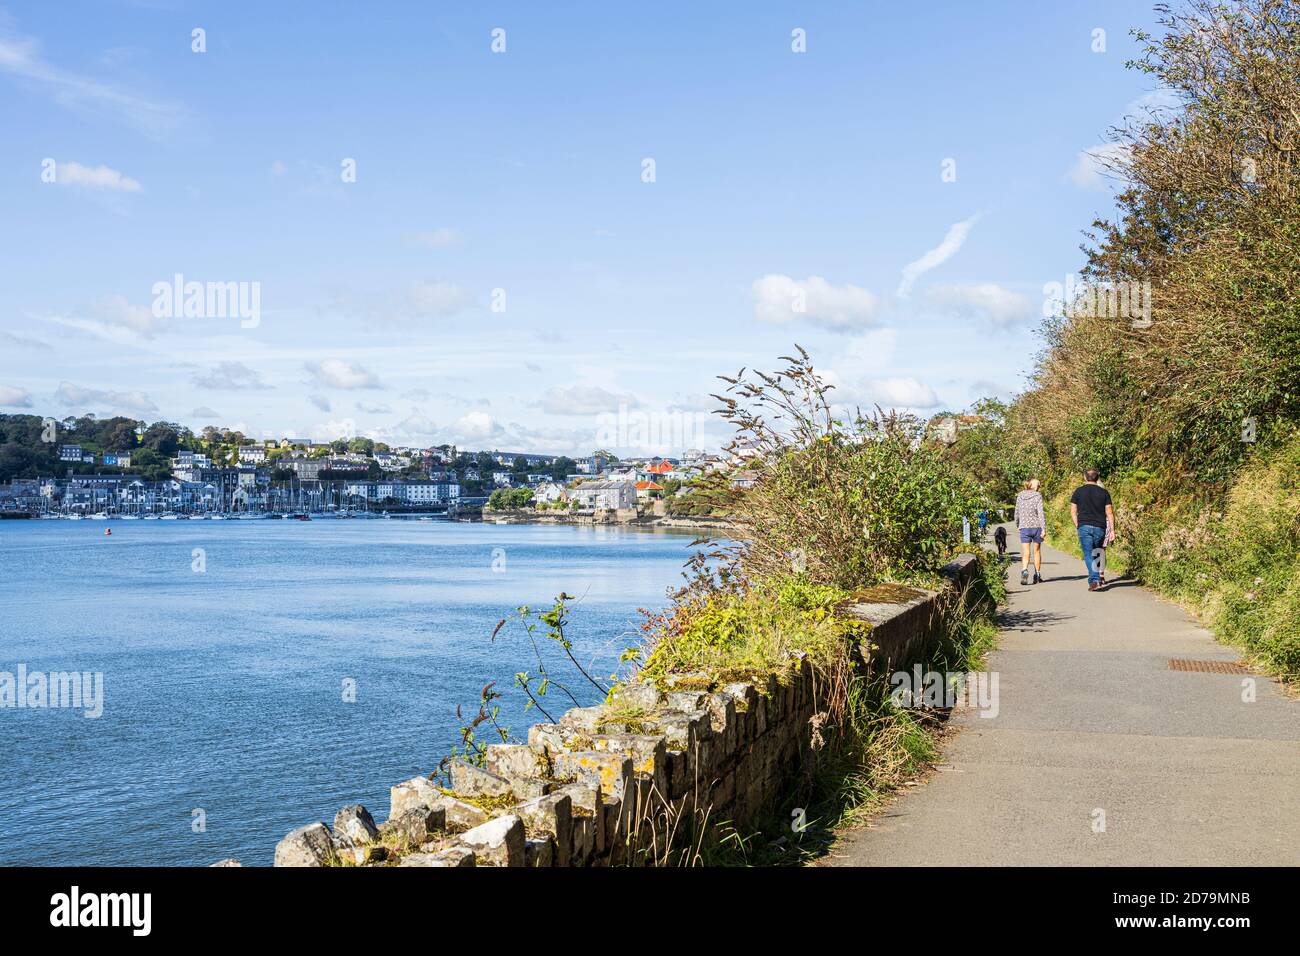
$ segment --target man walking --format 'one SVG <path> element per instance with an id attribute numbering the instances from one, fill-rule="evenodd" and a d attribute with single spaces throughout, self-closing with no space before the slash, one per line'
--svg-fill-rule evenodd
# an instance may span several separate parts
<path id="1" fill-rule="evenodd" d="M 1106 537 L 1108 527 L 1114 527 L 1114 516 L 1112 499 L 1108 491 L 1098 485 L 1099 473 L 1096 469 L 1089 469 L 1084 473 L 1085 483 L 1075 490 L 1071 498 L 1071 516 L 1076 527 L 1084 563 L 1087 571 L 1089 592 L 1101 589 L 1100 573 L 1093 560 L 1094 552 L 1101 546 Z"/>

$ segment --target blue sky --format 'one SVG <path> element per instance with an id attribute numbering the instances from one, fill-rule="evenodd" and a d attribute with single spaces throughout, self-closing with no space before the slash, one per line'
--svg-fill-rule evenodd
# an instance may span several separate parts
<path id="1" fill-rule="evenodd" d="M 1085 156 L 1125 114 L 1161 98 L 1148 78 L 1123 66 L 1136 52 L 1129 28 L 1152 25 L 1150 4 L 1134 2 L 728 3 L 417 3 L 284 5 L 108 1 L 0 6 L 0 201 L 6 226 L 0 233 L 0 411 L 133 417 L 236 426 L 253 436 L 362 434 L 394 442 L 586 454 L 617 409 L 668 424 L 709 411 L 717 374 L 772 366 L 799 341 L 851 402 L 909 408 L 923 414 L 1022 389 L 1036 349 L 1045 285 L 1079 269 L 1081 230 L 1111 207 L 1113 187 Z M 185 281 L 258 284 L 257 326 L 233 316 L 156 316 L 154 283 Z M 193 29 L 203 28 L 207 52 L 193 52 Z M 804 30 L 806 53 L 792 51 L 793 30 Z M 493 29 L 504 31 L 505 52 L 492 51 Z M 717 425 L 692 438 L 718 445 Z"/>

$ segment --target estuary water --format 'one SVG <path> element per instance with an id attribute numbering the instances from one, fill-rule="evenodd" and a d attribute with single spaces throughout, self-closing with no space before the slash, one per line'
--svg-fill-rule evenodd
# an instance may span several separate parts
<path id="1" fill-rule="evenodd" d="M 573 594 L 570 635 L 576 656 L 597 675 L 614 672 L 621 650 L 636 639 L 640 607 L 661 608 L 690 554 L 691 535 L 615 528 L 476 524 L 408 520 L 0 521 L 0 680 L 25 668 L 31 705 L 34 675 L 73 671 L 103 675 L 102 715 L 48 706 L 0 706 L 0 865 L 204 865 L 232 856 L 249 865 L 269 865 L 276 842 L 290 829 L 320 819 L 330 824 L 338 807 L 359 801 L 383 820 L 391 784 L 433 770 L 477 710 L 480 691 L 491 680 L 503 691 L 501 724 L 520 730 L 545 718 L 535 710 L 525 715 L 513 675 L 537 667 L 526 637 L 513 623 L 492 639 L 495 624 L 522 604 L 545 609 L 561 591 Z M 568 683 L 584 705 L 599 694 L 579 678 Z M 544 703 L 555 715 L 573 704 L 552 688 Z M 563 676 L 557 656 L 548 653 L 554 675 Z"/>

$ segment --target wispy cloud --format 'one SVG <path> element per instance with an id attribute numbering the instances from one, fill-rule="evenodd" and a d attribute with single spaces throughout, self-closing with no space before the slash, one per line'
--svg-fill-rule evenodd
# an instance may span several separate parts
<path id="1" fill-rule="evenodd" d="M 586 415 L 617 411 L 621 405 L 632 409 L 639 406 L 639 401 L 632 395 L 616 393 L 594 385 L 575 385 L 565 388 L 554 388 L 549 390 L 543 398 L 542 407 L 547 414 L 558 415 Z"/>
<path id="2" fill-rule="evenodd" d="M 181 111 L 174 105 L 149 100 L 125 91 L 111 84 L 61 68 L 45 60 L 41 55 L 39 41 L 7 31 L 0 38 L 0 71 L 8 74 L 27 86 L 47 96 L 55 103 L 70 110 L 108 116 L 133 127 L 154 138 L 161 138 L 178 126 L 181 120 Z"/>
<path id="3" fill-rule="evenodd" d="M 238 361 L 225 361 L 219 363 L 208 372 L 203 374 L 196 374 L 193 379 L 194 384 L 203 388 L 232 391 L 239 390 L 258 390 L 272 388 L 263 381 L 260 372 Z"/>
<path id="4" fill-rule="evenodd" d="M 55 391 L 55 398 L 66 406 L 84 409 L 93 408 L 144 415 L 156 414 L 159 410 L 153 401 L 144 393 L 138 390 L 126 391 L 100 390 L 85 388 L 64 380 Z"/>
<path id="5" fill-rule="evenodd" d="M 121 172 L 104 165 L 89 167 L 73 161 L 65 161 L 55 166 L 54 183 L 61 185 L 71 185 L 91 189 L 99 189 L 124 192 L 139 192 L 142 187 L 138 181 L 125 175 Z"/>
<path id="6" fill-rule="evenodd" d="M 0 343 L 4 343 L 8 346 L 29 348 L 44 351 L 51 351 L 52 347 L 49 344 L 34 338 L 16 335 L 6 331 L 0 330 Z"/>
<path id="7" fill-rule="evenodd" d="M 951 226 L 938 246 L 928 251 L 918 259 L 906 265 L 902 272 L 902 278 L 896 294 L 901 298 L 908 297 L 914 284 L 920 276 L 945 262 L 960 250 L 979 217 L 976 215 Z"/>

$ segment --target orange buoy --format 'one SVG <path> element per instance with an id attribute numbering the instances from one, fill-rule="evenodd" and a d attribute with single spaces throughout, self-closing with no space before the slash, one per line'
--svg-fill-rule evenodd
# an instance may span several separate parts
<path id="1" fill-rule="evenodd" d="M 112 530 L 108 528 L 106 528 L 104 532 L 105 536 L 109 536 L 112 534 Z"/>

